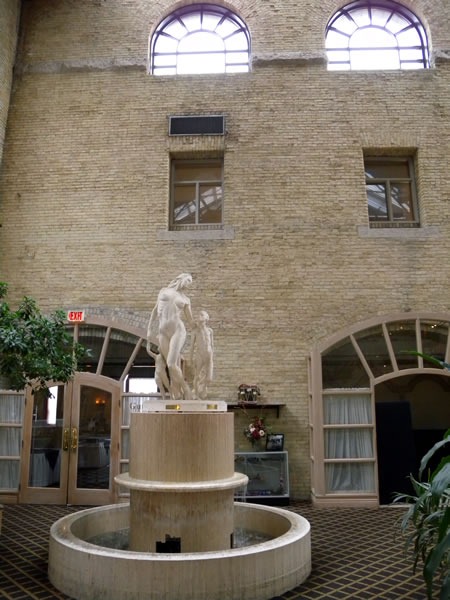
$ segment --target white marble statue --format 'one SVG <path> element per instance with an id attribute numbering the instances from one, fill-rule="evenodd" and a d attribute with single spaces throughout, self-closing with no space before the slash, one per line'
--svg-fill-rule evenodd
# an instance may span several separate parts
<path id="1" fill-rule="evenodd" d="M 186 273 L 182 273 L 159 292 L 156 304 L 152 311 L 148 326 L 147 337 L 147 350 L 153 357 L 152 344 L 156 344 L 159 349 L 159 356 L 155 361 L 155 377 L 159 379 L 160 383 L 156 382 L 164 398 L 164 388 L 168 388 L 171 398 L 190 400 L 192 396 L 189 386 L 185 380 L 181 368 L 181 354 L 186 338 L 186 329 L 183 318 L 193 328 L 195 324 L 192 314 L 190 300 L 185 291 L 192 283 L 192 276 Z"/>
<path id="2" fill-rule="evenodd" d="M 214 348 L 213 335 L 213 331 L 207 324 L 209 320 L 209 316 L 207 312 L 203 310 L 200 312 L 194 328 L 191 343 L 190 357 L 194 372 L 193 388 L 195 398 L 199 400 L 205 400 L 207 396 L 207 389 L 212 380 L 213 374 L 213 354 Z"/>

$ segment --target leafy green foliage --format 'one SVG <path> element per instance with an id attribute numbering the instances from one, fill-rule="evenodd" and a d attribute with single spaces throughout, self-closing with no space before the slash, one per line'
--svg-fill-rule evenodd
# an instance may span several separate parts
<path id="1" fill-rule="evenodd" d="M 87 353 L 82 345 L 73 342 L 72 336 L 66 327 L 66 319 L 64 311 L 58 310 L 47 316 L 43 315 L 32 298 L 24 297 L 16 311 L 12 310 L 5 300 L 9 286 L 5 283 L 0 282 L 0 375 L 6 378 L 11 389 L 18 390 L 24 389 L 27 385 L 31 385 L 34 391 L 41 390 L 49 393 L 47 382 L 65 383 L 72 378 L 77 368 L 78 361 Z"/>
<path id="2" fill-rule="evenodd" d="M 450 444 L 450 428 L 445 434 L 443 439 L 435 444 L 422 458 L 419 470 L 418 481 L 410 474 L 410 479 L 413 485 L 415 495 L 397 494 L 394 502 L 408 503 L 409 507 L 401 522 L 401 530 L 406 536 L 406 547 L 412 550 L 414 561 L 414 572 L 420 562 L 423 563 L 423 575 L 426 585 L 428 599 L 432 599 L 434 586 L 439 587 L 439 600 L 450 600 L 450 455 L 444 456 L 433 472 L 426 471 L 428 465 L 433 456 L 444 447 Z M 437 366 L 450 371 L 450 364 L 432 356 L 415 351 L 408 352 L 408 354 L 419 356 Z M 425 481 L 421 481 L 426 474 Z"/>

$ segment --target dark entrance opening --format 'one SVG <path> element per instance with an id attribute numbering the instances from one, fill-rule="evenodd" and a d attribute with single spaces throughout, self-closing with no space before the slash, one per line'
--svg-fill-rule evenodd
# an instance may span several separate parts
<path id="1" fill-rule="evenodd" d="M 376 386 L 375 393 L 379 495 L 380 504 L 390 504 L 395 493 L 413 494 L 413 490 L 409 477 L 410 473 L 417 478 L 421 459 L 435 443 L 441 440 L 446 430 L 450 428 L 450 378 L 445 376 L 420 373 L 399 377 L 381 383 Z M 437 465 L 444 451 L 433 458 L 428 467 L 432 471 Z M 423 474 L 422 480 L 426 479 L 427 472 Z"/>

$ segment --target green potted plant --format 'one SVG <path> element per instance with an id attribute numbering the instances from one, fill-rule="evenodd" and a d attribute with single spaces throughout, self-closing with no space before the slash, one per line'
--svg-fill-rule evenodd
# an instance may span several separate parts
<path id="1" fill-rule="evenodd" d="M 428 600 L 433 599 L 433 588 L 437 589 L 439 594 L 439 600 L 450 600 L 450 454 L 444 455 L 435 469 L 431 471 L 429 467 L 430 460 L 445 447 L 450 448 L 450 428 L 445 434 L 442 440 L 436 443 L 422 458 L 417 479 L 410 475 L 410 479 L 414 490 L 414 494 L 399 494 L 395 496 L 394 502 L 407 504 L 408 508 L 401 521 L 400 528 L 405 537 L 405 548 L 412 551 L 413 559 L 413 569 L 415 573 L 419 562 L 423 565 L 423 576 L 426 586 Z M 450 365 L 433 357 L 416 352 L 411 352 L 424 358 L 445 369 L 450 370 Z"/>
<path id="2" fill-rule="evenodd" d="M 21 390 L 30 385 L 33 391 L 42 390 L 50 396 L 48 382 L 65 383 L 72 378 L 77 368 L 78 361 L 87 353 L 82 344 L 75 343 L 66 326 L 66 316 L 63 310 L 58 310 L 47 316 L 41 312 L 35 300 L 29 297 L 24 297 L 16 310 L 11 309 L 6 300 L 9 285 L 0 281 L 0 376 L 3 381 L 2 387 L 15 390 Z"/>

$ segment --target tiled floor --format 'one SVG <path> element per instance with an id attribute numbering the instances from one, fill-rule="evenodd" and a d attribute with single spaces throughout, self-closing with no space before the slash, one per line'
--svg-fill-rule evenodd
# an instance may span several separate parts
<path id="1" fill-rule="evenodd" d="M 298 503 L 287 508 L 303 515 L 311 522 L 313 571 L 307 581 L 297 588 L 283 594 L 277 600 L 427 600 L 420 573 L 413 575 L 411 560 L 405 557 L 403 543 L 397 524 L 403 509 L 387 507 L 377 509 L 345 508 L 315 508 L 307 503 Z M 0 598 L 7 600 L 31 600 L 68 599 L 65 595 L 54 589 L 47 579 L 47 561 L 49 528 L 55 520 L 82 507 L 28 505 L 5 505 L 2 532 L 0 536 Z"/>

